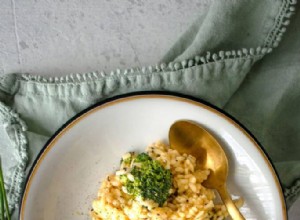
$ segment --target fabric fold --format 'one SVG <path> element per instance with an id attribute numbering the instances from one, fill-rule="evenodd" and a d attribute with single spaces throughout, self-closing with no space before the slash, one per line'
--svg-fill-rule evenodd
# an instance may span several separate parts
<path id="1" fill-rule="evenodd" d="M 9 174 L 5 176 L 6 184 L 5 186 L 8 193 L 9 207 L 12 210 L 19 202 L 19 198 L 22 193 L 23 189 L 23 183 L 26 176 L 24 172 L 27 166 L 28 156 L 27 147 L 27 140 L 25 132 L 28 129 L 25 123 L 14 110 L 0 102 L 0 123 L 3 127 L 6 132 L 8 138 L 10 142 L 5 145 L 6 146 L 1 146 L 1 156 L 4 166 L 4 173 Z M 15 157 L 13 161 L 7 156 L 12 155 Z"/>

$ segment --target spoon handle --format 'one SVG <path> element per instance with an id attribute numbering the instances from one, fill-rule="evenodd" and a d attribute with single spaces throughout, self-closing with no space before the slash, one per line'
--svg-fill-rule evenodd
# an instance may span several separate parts
<path id="1" fill-rule="evenodd" d="M 245 219 L 242 215 L 239 210 L 234 203 L 231 198 L 231 197 L 226 188 L 226 186 L 225 184 L 218 189 L 216 190 L 218 191 L 221 198 L 226 207 L 229 214 L 233 220 L 245 220 Z"/>

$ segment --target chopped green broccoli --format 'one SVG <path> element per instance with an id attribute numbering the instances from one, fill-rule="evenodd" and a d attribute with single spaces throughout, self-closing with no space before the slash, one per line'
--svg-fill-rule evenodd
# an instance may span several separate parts
<path id="1" fill-rule="evenodd" d="M 152 159 L 148 154 L 144 153 L 141 153 L 137 155 L 134 161 L 135 162 L 143 162 L 152 160 Z"/>
<path id="2" fill-rule="evenodd" d="M 128 175 L 126 174 L 120 176 L 120 180 L 126 188 L 127 192 L 135 198 L 139 196 L 143 199 L 148 199 L 152 200 L 161 206 L 162 206 L 169 196 L 169 191 L 172 185 L 172 176 L 170 170 L 165 169 L 158 161 L 152 159 L 149 155 L 145 153 L 141 153 L 134 158 L 133 165 L 132 169 L 130 173 L 134 178 L 133 180 L 128 178 Z M 140 165 L 135 167 L 134 163 L 138 163 Z"/>

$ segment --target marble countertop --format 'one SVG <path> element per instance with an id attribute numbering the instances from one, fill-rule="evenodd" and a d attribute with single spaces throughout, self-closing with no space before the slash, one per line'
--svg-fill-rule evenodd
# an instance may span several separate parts
<path id="1" fill-rule="evenodd" d="M 145 66 L 157 63 L 178 38 L 187 28 L 196 17 L 205 14 L 212 0 L 154 0 L 150 1 L 132 0 L 91 0 L 87 1 L 73 0 L 1 0 L 0 15 L 0 74 L 17 72 L 38 75 L 59 76 L 68 74 L 95 71 L 108 71 L 139 66 Z M 300 198 L 289 211 L 289 220 L 296 220 L 300 214 Z"/>

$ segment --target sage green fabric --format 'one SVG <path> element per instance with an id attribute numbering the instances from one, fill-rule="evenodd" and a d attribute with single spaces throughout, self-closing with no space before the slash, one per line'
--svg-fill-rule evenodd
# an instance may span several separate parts
<path id="1" fill-rule="evenodd" d="M 201 98 L 223 109 L 231 114 L 253 133 L 266 151 L 275 165 L 283 187 L 288 208 L 300 194 L 300 113 L 300 30 L 299 26 L 300 14 L 291 17 L 295 12 L 296 7 L 294 1 L 281 0 L 275 1 L 213 1 L 206 15 L 199 18 L 166 54 L 161 63 L 150 67 L 135 68 L 127 70 L 117 70 L 109 74 L 98 72 L 79 74 L 73 74 L 61 77 L 48 78 L 28 75 L 12 74 L 2 76 L 0 82 L 0 120 L 2 124 L 0 150 L 4 166 L 6 185 L 11 209 L 17 207 L 23 188 L 23 184 L 29 170 L 39 151 L 52 134 L 69 119 L 77 113 L 91 105 L 106 98 L 135 91 L 147 91 L 156 90 L 177 92 Z M 286 26 L 291 22 L 290 26 L 285 37 Z M 282 43 L 277 47 L 283 37 Z"/>

